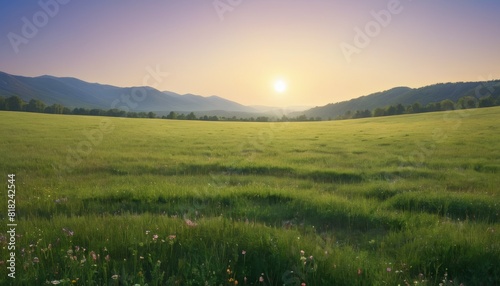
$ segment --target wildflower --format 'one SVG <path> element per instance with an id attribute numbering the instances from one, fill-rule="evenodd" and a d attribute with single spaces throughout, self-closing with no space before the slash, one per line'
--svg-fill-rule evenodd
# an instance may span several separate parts
<path id="1" fill-rule="evenodd" d="M 194 222 L 189 219 L 186 219 L 185 221 L 186 223 L 189 227 L 193 227 L 197 226 L 197 223 Z"/>
<path id="2" fill-rule="evenodd" d="M 246 255 L 246 251 L 244 250 L 242 250 L 242 255 Z"/>
<path id="3" fill-rule="evenodd" d="M 114 280 L 117 280 L 119 277 L 119 275 L 116 275 L 116 274 L 110 277 Z"/>
<path id="4" fill-rule="evenodd" d="M 176 235 L 169 235 L 168 238 L 170 240 L 172 240 L 176 238 Z"/>
<path id="5" fill-rule="evenodd" d="M 70 282 L 73 284 L 76 284 L 77 282 L 78 281 L 74 279 Z"/>
<path id="6" fill-rule="evenodd" d="M 149 230 L 146 230 L 145 234 L 146 233 L 147 236 L 150 232 Z"/>
<path id="7" fill-rule="evenodd" d="M 69 237 L 69 236 L 73 236 L 74 234 L 75 233 L 71 230 L 67 228 L 64 228 L 62 229 L 65 234 Z"/>
<path id="8" fill-rule="evenodd" d="M 93 261 L 96 261 L 97 259 L 97 257 L 94 251 L 91 251 L 90 254 L 92 258 Z"/>
<path id="9" fill-rule="evenodd" d="M 300 250 L 300 255 L 303 256 L 305 255 L 305 252 L 302 250 Z"/>
<path id="10" fill-rule="evenodd" d="M 51 284 L 55 285 L 60 284 L 60 281 L 58 280 L 54 280 L 50 282 L 52 283 Z"/>
<path id="11" fill-rule="evenodd" d="M 357 274 L 360 275 L 362 274 L 362 270 L 359 268 L 358 267 Z"/>
<path id="12" fill-rule="evenodd" d="M 109 254 L 105 256 L 105 261 L 109 262 L 110 260 L 110 255 Z"/>
<path id="13" fill-rule="evenodd" d="M 303 282 L 302 284 L 301 282 L 301 286 L 306 286 L 306 283 Z"/>
<path id="14" fill-rule="evenodd" d="M 238 283 L 239 285 L 238 280 L 234 280 L 234 285 L 238 285 Z"/>
<path id="15" fill-rule="evenodd" d="M 387 267 L 386 270 L 387 272 L 391 272 L 393 270 L 389 267 Z"/>
<path id="16" fill-rule="evenodd" d="M 153 241 L 156 241 L 158 239 L 158 235 L 156 234 L 154 235 L 153 236 Z"/>
<path id="17" fill-rule="evenodd" d="M 259 282 L 262 282 L 260 283 L 264 282 L 264 280 L 263 276 L 260 276 L 259 278 Z"/>
<path id="18" fill-rule="evenodd" d="M 33 260 L 34 263 L 38 263 L 39 262 L 39 258 L 38 257 L 34 257 Z"/>

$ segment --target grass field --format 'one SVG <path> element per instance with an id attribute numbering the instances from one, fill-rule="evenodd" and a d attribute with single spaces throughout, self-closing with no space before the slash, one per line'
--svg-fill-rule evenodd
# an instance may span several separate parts
<path id="1" fill-rule="evenodd" d="M 0 112 L 0 172 L 4 181 L 0 208 L 1 230 L 0 282 L 6 285 L 208 285 L 329 285 L 500 285 L 500 108 L 479 109 L 340 121 L 301 123 L 248 123 L 184 121 L 52 115 L 30 113 Z M 16 279 L 8 277 L 7 174 L 16 174 Z"/>

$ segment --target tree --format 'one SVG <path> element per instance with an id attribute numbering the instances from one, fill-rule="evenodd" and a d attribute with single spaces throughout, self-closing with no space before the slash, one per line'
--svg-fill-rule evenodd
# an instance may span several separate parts
<path id="1" fill-rule="evenodd" d="M 121 110 L 116 108 L 112 108 L 114 109 L 110 109 L 105 112 L 105 115 L 115 117 L 125 117 L 126 115 L 126 111 Z"/>
<path id="2" fill-rule="evenodd" d="M 426 105 L 425 109 L 427 112 L 431 112 L 440 111 L 441 109 L 441 103 L 439 102 L 431 102 Z"/>
<path id="3" fill-rule="evenodd" d="M 188 120 L 196 120 L 196 115 L 192 112 L 190 113 L 186 116 L 187 121 Z"/>
<path id="4" fill-rule="evenodd" d="M 391 105 L 392 106 L 387 107 L 385 114 L 385 115 L 389 116 L 396 115 L 396 107 Z"/>
<path id="5" fill-rule="evenodd" d="M 342 119 L 348 119 L 352 118 L 353 115 L 351 110 L 347 110 L 349 111 L 346 111 L 342 117 Z"/>
<path id="6" fill-rule="evenodd" d="M 413 113 L 420 113 L 425 111 L 421 104 L 418 102 L 416 102 L 411 105 L 411 110 L 412 108 Z"/>
<path id="7" fill-rule="evenodd" d="M 166 118 L 169 119 L 177 119 L 177 114 L 173 111 L 171 111 L 167 116 Z"/>
<path id="8" fill-rule="evenodd" d="M 441 110 L 443 111 L 454 110 L 455 105 L 454 102 L 448 99 L 446 99 L 440 102 Z"/>
<path id="9" fill-rule="evenodd" d="M 12 96 L 8 98 L 5 100 L 6 110 L 13 111 L 22 111 L 25 103 L 19 96 Z"/>
<path id="10" fill-rule="evenodd" d="M 64 109 L 65 107 L 59 104 L 54 104 L 50 106 L 47 106 L 44 111 L 45 113 L 58 114 L 63 114 Z"/>
<path id="11" fill-rule="evenodd" d="M 89 111 L 89 115 L 97 116 L 101 116 L 105 115 L 105 111 L 101 109 L 92 109 Z"/>
<path id="12" fill-rule="evenodd" d="M 306 115 L 301 115 L 297 117 L 297 121 L 307 121 L 307 119 Z"/>
<path id="13" fill-rule="evenodd" d="M 459 99 L 457 103 L 457 108 L 462 109 L 467 109 L 476 108 L 477 106 L 477 100 L 475 97 L 471 96 L 464 96 Z"/>
<path id="14" fill-rule="evenodd" d="M 0 110 L 5 110 L 6 106 L 5 105 L 5 99 L 4 97 L 0 97 Z"/>
<path id="15" fill-rule="evenodd" d="M 153 112 L 150 112 L 147 114 L 148 118 L 155 118 L 156 116 L 157 115 Z"/>
<path id="16" fill-rule="evenodd" d="M 260 116 L 256 118 L 256 121 L 259 122 L 268 122 L 269 120 L 269 118 L 265 116 Z"/>
<path id="17" fill-rule="evenodd" d="M 83 108 L 74 108 L 72 112 L 72 114 L 79 115 L 89 115 L 90 111 L 90 110 Z"/>
<path id="18" fill-rule="evenodd" d="M 373 116 L 376 117 L 384 116 L 385 114 L 385 110 L 382 108 L 376 108 L 373 112 Z"/>
<path id="19" fill-rule="evenodd" d="M 44 112 L 46 105 L 42 101 L 35 99 L 31 99 L 27 105 L 25 107 L 26 111 L 31 112 Z"/>
<path id="20" fill-rule="evenodd" d="M 365 110 L 357 110 L 353 116 L 351 117 L 354 118 L 362 118 L 371 117 L 371 112 L 367 109 Z"/>
<path id="21" fill-rule="evenodd" d="M 406 110 L 404 106 L 400 103 L 396 106 L 396 109 L 395 114 L 400 115 L 400 114 L 404 114 Z"/>
<path id="22" fill-rule="evenodd" d="M 495 106 L 495 102 L 493 97 L 490 95 L 491 96 L 481 98 L 479 101 L 479 107 L 490 107 Z"/>
<path id="23" fill-rule="evenodd" d="M 65 107 L 63 106 L 62 114 L 71 114 L 71 110 L 67 107 Z"/>

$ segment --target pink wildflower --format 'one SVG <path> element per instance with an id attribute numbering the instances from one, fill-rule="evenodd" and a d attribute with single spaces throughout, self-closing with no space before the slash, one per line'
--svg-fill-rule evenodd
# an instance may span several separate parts
<path id="1" fill-rule="evenodd" d="M 97 260 L 97 256 L 94 251 L 91 251 L 90 254 L 92 258 L 93 261 L 96 261 Z"/>
<path id="2" fill-rule="evenodd" d="M 185 221 L 186 223 L 189 227 L 193 227 L 197 226 L 197 223 L 194 222 L 189 219 L 186 219 Z"/>

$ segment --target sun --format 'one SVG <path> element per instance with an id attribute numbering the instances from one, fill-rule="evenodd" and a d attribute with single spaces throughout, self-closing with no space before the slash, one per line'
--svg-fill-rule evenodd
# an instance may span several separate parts
<path id="1" fill-rule="evenodd" d="M 277 80 L 274 84 L 274 88 L 276 92 L 281 93 L 285 92 L 287 88 L 287 86 L 286 82 L 280 79 L 281 80 Z"/>

